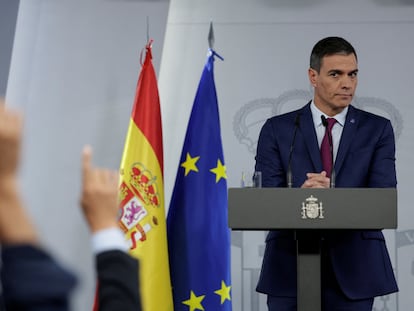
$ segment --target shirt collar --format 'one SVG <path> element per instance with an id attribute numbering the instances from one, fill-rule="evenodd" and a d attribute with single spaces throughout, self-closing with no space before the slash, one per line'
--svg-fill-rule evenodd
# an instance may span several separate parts
<path id="1" fill-rule="evenodd" d="M 314 103 L 313 99 L 310 106 L 313 120 L 315 128 L 321 126 L 322 124 L 321 115 L 326 116 L 324 117 L 329 118 L 329 116 L 328 116 L 319 110 Z M 333 116 L 342 127 L 344 126 L 346 117 L 348 111 L 348 107 L 346 107 L 338 114 L 334 116 Z"/>

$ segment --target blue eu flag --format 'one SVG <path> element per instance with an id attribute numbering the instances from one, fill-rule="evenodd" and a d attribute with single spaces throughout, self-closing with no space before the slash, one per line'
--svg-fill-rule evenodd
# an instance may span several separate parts
<path id="1" fill-rule="evenodd" d="M 231 291 L 230 262 L 230 232 L 228 227 L 227 206 L 227 178 L 221 139 L 219 115 L 213 68 L 214 59 L 217 54 L 211 49 L 202 74 L 194 102 L 187 130 L 167 219 L 167 226 L 171 280 L 173 288 L 174 310 L 192 311 L 201 310 L 224 310 L 228 311 L 232 310 Z"/>

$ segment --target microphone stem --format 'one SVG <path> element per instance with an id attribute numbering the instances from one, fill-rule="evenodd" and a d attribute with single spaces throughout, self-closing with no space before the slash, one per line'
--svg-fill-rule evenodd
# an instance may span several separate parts
<path id="1" fill-rule="evenodd" d="M 295 142 L 297 131 L 299 127 L 300 119 L 300 113 L 298 113 L 295 118 L 295 127 L 293 137 L 290 148 L 289 153 L 288 161 L 287 174 L 287 186 L 288 188 L 292 188 L 293 186 L 293 179 L 292 172 L 291 163 L 293 152 Z"/>
<path id="2" fill-rule="evenodd" d="M 330 181 L 330 188 L 335 188 L 335 179 L 336 175 L 335 177 L 335 171 L 333 167 L 332 169 Z"/>

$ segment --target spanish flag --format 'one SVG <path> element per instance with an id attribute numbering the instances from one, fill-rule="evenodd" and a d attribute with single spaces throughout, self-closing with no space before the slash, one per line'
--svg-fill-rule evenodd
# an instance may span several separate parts
<path id="1" fill-rule="evenodd" d="M 150 311 L 172 311 L 173 307 L 168 258 L 164 199 L 162 128 L 160 106 L 156 77 L 152 62 L 151 46 L 152 40 L 147 44 L 145 59 L 139 76 L 135 98 L 120 167 L 120 210 L 119 223 L 130 246 L 130 254 L 140 260 L 140 287 L 143 310 Z"/>

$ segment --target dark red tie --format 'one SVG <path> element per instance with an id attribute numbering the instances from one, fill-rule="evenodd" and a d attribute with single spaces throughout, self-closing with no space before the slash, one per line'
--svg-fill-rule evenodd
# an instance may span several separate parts
<path id="1" fill-rule="evenodd" d="M 332 168 L 333 164 L 332 162 L 333 158 L 333 150 L 332 137 L 331 132 L 332 128 L 336 122 L 336 119 L 332 118 L 328 118 L 326 119 L 327 123 L 325 134 L 322 141 L 320 150 L 323 167 L 323 168 L 326 172 L 328 177 L 332 176 L 331 175 Z"/>

